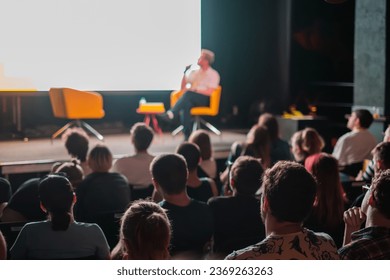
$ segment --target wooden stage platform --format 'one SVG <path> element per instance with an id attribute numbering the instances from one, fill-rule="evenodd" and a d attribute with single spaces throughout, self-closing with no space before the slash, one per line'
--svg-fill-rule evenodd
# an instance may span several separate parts
<path id="1" fill-rule="evenodd" d="M 57 161 L 65 161 L 69 159 L 62 139 L 55 139 L 52 144 L 50 138 L 43 139 L 35 139 L 26 141 L 20 140 L 4 141 L 0 141 L 0 175 L 6 177 L 13 174 L 48 172 L 53 163 Z M 221 159 L 226 158 L 229 152 L 231 145 L 234 141 L 245 139 L 247 130 L 223 130 L 221 137 L 210 133 L 215 159 Z M 130 138 L 129 134 L 115 134 L 111 135 L 105 135 L 105 139 L 104 143 L 109 147 L 113 154 L 115 159 L 124 155 L 133 153 L 133 149 L 130 143 Z M 173 152 L 179 143 L 183 141 L 183 135 L 171 136 L 169 132 L 164 134 L 155 136 L 154 140 L 150 148 L 150 152 L 155 155 L 168 152 Z M 90 148 L 101 142 L 91 136 L 90 139 Z"/>

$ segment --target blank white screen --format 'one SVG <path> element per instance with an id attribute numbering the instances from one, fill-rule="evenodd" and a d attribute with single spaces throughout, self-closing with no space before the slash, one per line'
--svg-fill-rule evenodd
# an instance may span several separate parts
<path id="1" fill-rule="evenodd" d="M 1 28 L 0 61 L 4 73 L 0 73 L 0 88 L 21 87 L 31 87 L 44 91 L 52 87 L 70 87 L 83 90 L 169 90 L 178 88 L 185 65 L 195 62 L 200 53 L 200 0 L 0 0 L 0 24 Z M 23 82 L 18 84 L 6 82 L 19 79 Z"/>

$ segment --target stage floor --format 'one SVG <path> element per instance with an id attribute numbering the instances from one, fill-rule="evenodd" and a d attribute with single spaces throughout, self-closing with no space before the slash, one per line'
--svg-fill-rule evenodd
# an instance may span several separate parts
<path id="1" fill-rule="evenodd" d="M 0 166 L 2 175 L 35 172 L 43 172 L 49 170 L 53 162 L 60 161 L 64 161 L 69 159 L 62 139 L 56 139 L 52 142 L 48 137 L 43 139 L 34 139 L 26 141 L 19 140 L 5 141 L 0 141 Z M 233 142 L 239 140 L 245 140 L 247 130 L 223 130 L 221 137 L 210 133 L 215 159 L 226 158 Z M 109 147 L 113 154 L 115 159 L 134 152 L 130 140 L 129 134 L 114 134 L 112 135 L 105 135 L 104 143 Z M 150 152 L 155 155 L 170 152 L 174 152 L 175 148 L 183 141 L 183 135 L 178 135 L 174 137 L 169 133 L 164 133 L 164 135 L 156 135 L 150 148 Z M 90 148 L 101 142 L 92 136 L 90 138 Z"/>

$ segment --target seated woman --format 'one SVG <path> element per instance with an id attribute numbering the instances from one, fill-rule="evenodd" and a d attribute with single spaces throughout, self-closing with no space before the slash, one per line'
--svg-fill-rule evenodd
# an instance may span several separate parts
<path id="1" fill-rule="evenodd" d="M 296 132 L 292 135 L 291 140 L 291 148 L 295 161 L 303 165 L 305 164 L 305 159 L 311 155 L 317 154 L 321 152 L 325 146 L 325 143 L 321 135 L 313 128 L 308 127 L 302 130 Z"/>
<path id="2" fill-rule="evenodd" d="M 120 236 L 120 240 L 116 247 L 113 250 L 111 255 L 112 259 L 127 259 L 131 260 L 135 259 L 142 260 L 163 260 L 169 258 L 169 248 L 171 233 L 171 227 L 170 222 L 164 210 L 157 204 L 150 201 L 138 200 L 132 204 L 122 217 L 121 221 Z"/>
<path id="3" fill-rule="evenodd" d="M 26 224 L 22 229 L 10 251 L 11 259 L 81 259 L 85 258 L 98 259 L 109 259 L 109 247 L 102 231 L 96 224 L 79 223 L 74 220 L 73 213 L 73 207 L 76 200 L 72 185 L 66 177 L 58 175 L 48 175 L 39 182 L 39 194 L 42 210 L 48 214 L 47 221 L 34 222 Z"/>
<path id="4" fill-rule="evenodd" d="M 120 213 L 126 210 L 130 202 L 130 188 L 127 179 L 122 174 L 108 172 L 112 166 L 112 161 L 113 157 L 109 149 L 105 145 L 97 144 L 90 152 L 87 160 L 92 173 L 86 176 L 76 190 L 77 200 L 75 207 L 75 216 L 77 220 L 87 222 L 95 222 L 101 215 L 111 213 Z"/>

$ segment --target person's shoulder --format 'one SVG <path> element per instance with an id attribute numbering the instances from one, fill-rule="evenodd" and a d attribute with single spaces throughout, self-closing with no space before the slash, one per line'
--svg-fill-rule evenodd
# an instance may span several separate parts
<path id="1" fill-rule="evenodd" d="M 261 255 L 261 250 L 259 249 L 262 245 L 263 242 L 259 242 L 259 243 L 252 245 L 251 245 L 247 247 L 233 252 L 227 256 L 226 256 L 225 260 L 242 260 L 259 259 Z"/>

